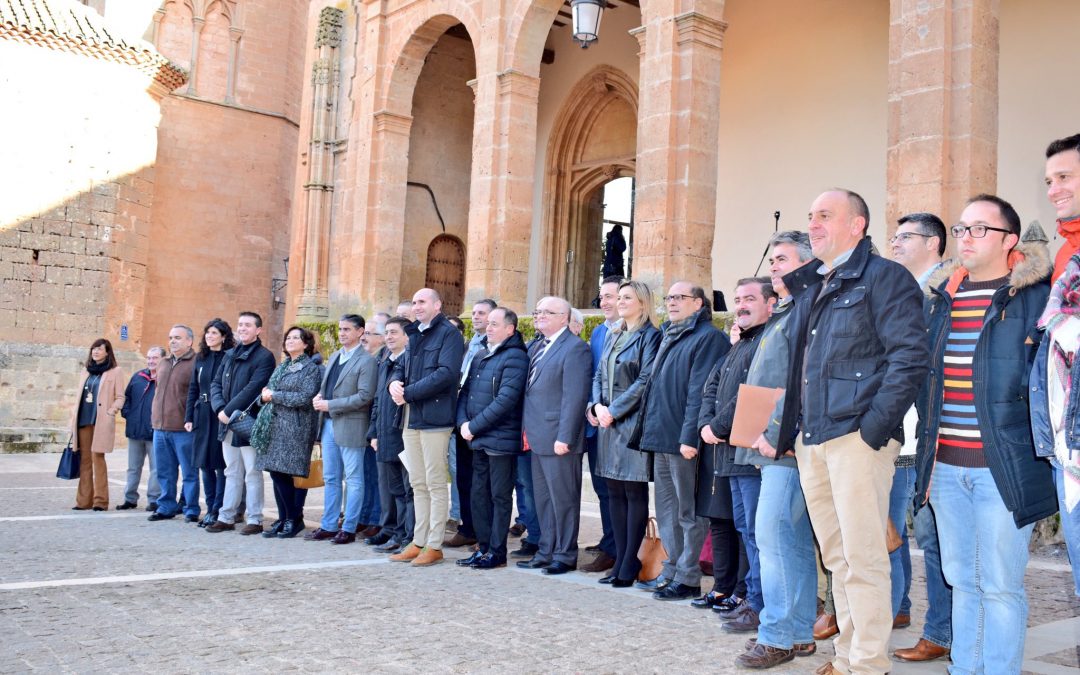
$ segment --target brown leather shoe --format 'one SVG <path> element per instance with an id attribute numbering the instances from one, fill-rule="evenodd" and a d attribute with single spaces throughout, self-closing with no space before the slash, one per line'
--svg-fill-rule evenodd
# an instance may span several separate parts
<path id="1" fill-rule="evenodd" d="M 739 633 L 756 632 L 760 624 L 759 614 L 747 605 L 745 610 L 732 620 L 724 621 L 721 625 L 722 630 L 729 633 Z"/>
<path id="2" fill-rule="evenodd" d="M 402 552 L 389 556 L 389 560 L 397 562 L 410 562 L 417 558 L 421 554 L 422 549 L 411 542 Z"/>
<path id="3" fill-rule="evenodd" d="M 601 551 L 593 561 L 578 568 L 581 571 L 591 573 L 601 573 L 606 571 L 612 569 L 615 563 L 615 559 Z"/>
<path id="4" fill-rule="evenodd" d="M 909 627 L 911 624 L 910 614 L 900 614 L 898 613 L 894 619 L 892 626 L 893 629 L 903 629 Z"/>
<path id="5" fill-rule="evenodd" d="M 235 525 L 231 523 L 226 523 L 220 520 L 218 520 L 205 528 L 205 532 L 218 533 L 235 529 Z"/>
<path id="6" fill-rule="evenodd" d="M 797 657 L 806 657 L 811 656 L 816 653 L 816 642 L 811 642 L 809 643 L 795 643 L 793 646 L 794 655 Z M 755 637 L 750 639 L 745 643 L 744 648 L 746 651 L 750 651 L 757 642 L 757 638 Z"/>
<path id="7" fill-rule="evenodd" d="M 320 541 L 334 539 L 339 531 L 328 531 L 321 528 L 318 528 L 304 536 L 304 539 L 310 541 Z"/>
<path id="8" fill-rule="evenodd" d="M 894 656 L 902 661 L 919 662 L 936 660 L 949 655 L 950 649 L 936 644 L 925 639 L 920 639 L 914 647 L 897 649 L 894 652 Z"/>
<path id="9" fill-rule="evenodd" d="M 358 535 L 362 535 L 364 537 L 372 537 L 379 533 L 382 529 L 377 525 L 371 525 L 361 531 L 363 532 L 358 532 Z"/>
<path id="10" fill-rule="evenodd" d="M 421 552 L 416 558 L 412 560 L 412 566 L 423 567 L 434 565 L 443 562 L 443 555 L 441 550 L 424 547 Z"/>
<path id="11" fill-rule="evenodd" d="M 835 615 L 826 613 L 822 613 L 816 621 L 813 627 L 813 636 L 815 640 L 824 640 L 836 635 L 839 633 Z"/>
<path id="12" fill-rule="evenodd" d="M 815 675 L 832 675 L 838 672 L 833 666 L 831 662 L 827 662 L 815 670 Z"/>
<path id="13" fill-rule="evenodd" d="M 355 533 L 351 533 L 344 530 L 339 530 L 331 540 L 331 544 L 347 544 L 355 542 L 357 536 Z"/>
<path id="14" fill-rule="evenodd" d="M 246 524 L 239 530 L 239 534 L 247 536 L 263 533 L 263 528 L 261 524 Z"/>
<path id="15" fill-rule="evenodd" d="M 444 547 L 455 548 L 474 544 L 478 543 L 476 539 L 466 537 L 459 532 L 455 532 L 453 536 L 444 539 L 443 544 Z"/>
<path id="16" fill-rule="evenodd" d="M 781 649 L 756 643 L 750 649 L 736 658 L 735 663 L 738 667 L 753 669 L 767 669 L 791 661 L 796 657 L 793 649 Z"/>

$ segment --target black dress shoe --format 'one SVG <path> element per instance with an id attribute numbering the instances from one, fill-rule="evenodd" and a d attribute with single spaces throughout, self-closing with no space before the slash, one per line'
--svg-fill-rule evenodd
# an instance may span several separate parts
<path id="1" fill-rule="evenodd" d="M 691 606 L 700 609 L 709 609 L 725 601 L 731 599 L 727 595 L 714 591 L 710 591 L 710 592 L 690 602 Z"/>
<path id="2" fill-rule="evenodd" d="M 672 583 L 653 593 L 653 598 L 658 600 L 671 601 L 690 599 L 696 597 L 700 592 L 700 586 L 691 586 L 679 583 Z"/>
<path id="3" fill-rule="evenodd" d="M 543 569 L 543 573 L 549 575 L 560 575 L 576 570 L 576 565 L 570 565 L 559 561 L 555 561 Z"/>
<path id="4" fill-rule="evenodd" d="M 611 583 L 612 588 L 626 588 L 631 587 L 634 583 L 634 579 L 623 579 L 615 578 Z"/>
<path id="5" fill-rule="evenodd" d="M 609 575 L 599 579 L 597 583 L 606 584 L 611 584 L 618 578 L 614 575 Z"/>
<path id="6" fill-rule="evenodd" d="M 457 560 L 455 564 L 458 566 L 467 567 L 471 566 L 478 561 L 485 555 L 479 551 L 476 551 L 466 558 Z"/>
<path id="7" fill-rule="evenodd" d="M 128 510 L 136 508 L 137 504 L 134 502 L 130 502 L 126 501 L 121 504 L 116 506 L 116 510 Z"/>
<path id="8" fill-rule="evenodd" d="M 155 512 L 150 516 L 148 517 L 148 521 L 153 522 L 170 519 L 174 518 L 176 514 L 170 515 L 163 514 L 159 512 Z"/>
<path id="9" fill-rule="evenodd" d="M 105 507 L 98 506 L 94 506 L 93 505 L 92 510 L 96 512 L 99 512 L 107 510 Z"/>
<path id="10" fill-rule="evenodd" d="M 71 510 L 77 511 L 90 510 L 88 507 L 84 507 L 74 506 Z"/>
<path id="11" fill-rule="evenodd" d="M 156 512 L 157 508 L 157 503 L 155 500 L 154 502 L 149 502 L 145 510 L 148 512 Z"/>
<path id="12" fill-rule="evenodd" d="M 391 535 L 381 532 L 373 536 L 365 538 L 364 543 L 371 546 L 379 546 L 386 543 L 391 540 Z"/>
<path id="13" fill-rule="evenodd" d="M 509 557 L 522 558 L 531 558 L 537 553 L 539 548 L 538 545 L 526 542 L 522 542 L 521 547 L 511 552 Z"/>
<path id="14" fill-rule="evenodd" d="M 484 554 L 484 555 L 470 566 L 473 569 L 479 569 L 484 570 L 489 569 L 493 569 L 501 567 L 505 567 L 507 561 L 505 556 L 497 556 L 491 553 Z"/>
<path id="15" fill-rule="evenodd" d="M 196 523 L 200 520 L 198 515 L 186 515 L 184 518 L 184 522 L 189 523 Z"/>
<path id="16" fill-rule="evenodd" d="M 295 520 L 285 520 L 280 531 L 276 536 L 279 538 L 292 538 L 296 536 L 306 528 L 301 520 L 299 523 Z"/>
<path id="17" fill-rule="evenodd" d="M 262 537 L 267 538 L 276 538 L 283 528 L 284 520 L 274 520 L 270 527 L 270 528 L 262 533 Z"/>
<path id="18" fill-rule="evenodd" d="M 534 557 L 532 559 L 525 561 L 518 561 L 516 564 L 517 567 L 525 569 L 537 569 L 546 568 L 551 564 L 551 561 L 544 561 Z"/>

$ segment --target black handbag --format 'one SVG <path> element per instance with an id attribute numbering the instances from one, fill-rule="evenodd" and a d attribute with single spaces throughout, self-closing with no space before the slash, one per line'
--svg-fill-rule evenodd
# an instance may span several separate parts
<path id="1" fill-rule="evenodd" d="M 68 480 L 78 479 L 80 476 L 80 452 L 72 449 L 71 437 L 62 453 L 56 474 L 57 478 Z"/>
<path id="2" fill-rule="evenodd" d="M 226 428 L 233 433 L 232 445 L 235 447 L 250 446 L 250 439 L 255 423 L 258 412 L 251 409 L 259 401 L 258 397 L 251 402 L 247 408 L 242 411 L 234 411 Z"/>

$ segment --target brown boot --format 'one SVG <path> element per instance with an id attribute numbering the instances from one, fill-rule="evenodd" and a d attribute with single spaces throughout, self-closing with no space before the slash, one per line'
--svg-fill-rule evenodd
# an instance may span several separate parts
<path id="1" fill-rule="evenodd" d="M 752 648 L 736 658 L 736 665 L 743 668 L 756 669 L 768 669 L 795 659 L 795 653 L 793 649 L 781 649 L 761 644 L 755 642 Z"/>
<path id="2" fill-rule="evenodd" d="M 444 558 L 441 550 L 424 547 L 421 552 L 412 562 L 412 566 L 423 567 L 434 565 L 442 562 Z"/>
<path id="3" fill-rule="evenodd" d="M 950 649 L 936 644 L 925 639 L 920 639 L 914 647 L 898 649 L 894 651 L 894 656 L 902 661 L 919 662 L 936 660 L 949 655 Z"/>
<path id="4" fill-rule="evenodd" d="M 898 613 L 894 619 L 892 626 L 893 629 L 903 629 L 909 627 L 911 624 L 910 614 L 906 614 Z"/>
<path id="5" fill-rule="evenodd" d="M 417 558 L 421 554 L 422 549 L 411 542 L 402 552 L 389 556 L 389 560 L 397 562 L 410 562 Z"/>
<path id="6" fill-rule="evenodd" d="M 616 561 L 606 553 L 601 551 L 593 561 L 580 567 L 580 571 L 591 573 L 600 573 L 612 569 Z"/>
<path id="7" fill-rule="evenodd" d="M 836 635 L 839 633 L 835 615 L 826 613 L 822 613 L 816 621 L 813 627 L 813 636 L 815 640 L 824 640 Z"/>

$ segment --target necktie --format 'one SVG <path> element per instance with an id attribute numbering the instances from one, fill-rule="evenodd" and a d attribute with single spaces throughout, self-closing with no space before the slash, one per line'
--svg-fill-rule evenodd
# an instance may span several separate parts
<path id="1" fill-rule="evenodd" d="M 529 376 L 528 384 L 531 385 L 535 377 L 538 362 L 541 360 L 546 351 L 551 339 L 545 338 L 541 343 L 530 359 Z"/>

